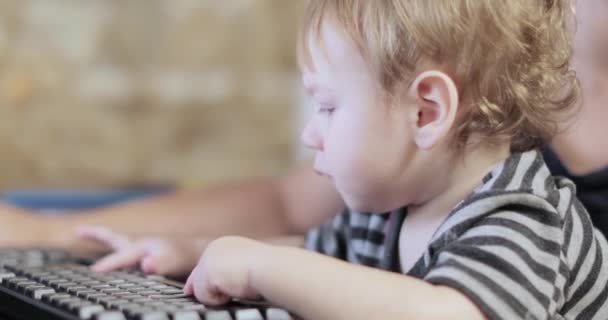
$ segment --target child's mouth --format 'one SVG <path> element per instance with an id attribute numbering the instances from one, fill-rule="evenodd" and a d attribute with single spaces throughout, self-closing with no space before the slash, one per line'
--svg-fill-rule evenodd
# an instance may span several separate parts
<path id="1" fill-rule="evenodd" d="M 332 177 L 328 174 L 324 172 L 317 169 L 314 169 L 315 172 L 320 176 L 321 176 L 331 179 Z"/>

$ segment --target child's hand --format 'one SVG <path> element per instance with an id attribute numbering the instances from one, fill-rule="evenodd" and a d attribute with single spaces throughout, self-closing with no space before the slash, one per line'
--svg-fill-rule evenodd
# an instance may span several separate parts
<path id="1" fill-rule="evenodd" d="M 250 268 L 255 260 L 262 259 L 262 252 L 271 246 L 264 243 L 240 237 L 222 237 L 210 243 L 203 254 L 198 264 L 189 277 L 184 287 L 184 293 L 195 295 L 197 299 L 204 303 L 214 305 L 227 303 L 231 298 L 252 299 L 259 299 L 259 294 L 251 285 L 249 277 Z"/>
<path id="2" fill-rule="evenodd" d="M 193 269 L 202 250 L 202 245 L 195 244 L 194 241 L 182 241 L 154 238 L 150 238 L 135 240 L 131 240 L 127 236 L 112 231 L 104 227 L 88 226 L 81 226 L 76 231 L 78 237 L 82 239 L 87 239 L 96 241 L 112 249 L 114 252 L 101 259 L 91 266 L 91 270 L 99 272 L 105 272 L 123 268 L 134 267 L 139 266 L 143 272 L 177 277 L 186 275 Z"/>

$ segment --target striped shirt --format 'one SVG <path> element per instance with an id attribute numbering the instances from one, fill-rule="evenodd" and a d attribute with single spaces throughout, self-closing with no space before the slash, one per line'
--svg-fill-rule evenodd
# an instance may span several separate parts
<path id="1" fill-rule="evenodd" d="M 453 287 L 466 295 L 491 319 L 608 319 L 608 244 L 602 234 L 592 226 L 588 213 L 576 198 L 574 184 L 569 180 L 551 175 L 539 151 L 514 154 L 492 170 L 469 196 L 456 206 L 437 230 L 422 256 L 407 274 L 435 284 Z M 407 208 L 385 214 L 368 214 L 347 210 L 307 235 L 306 248 L 354 263 L 396 272 L 400 272 L 398 245 L 401 226 L 407 215 Z"/>

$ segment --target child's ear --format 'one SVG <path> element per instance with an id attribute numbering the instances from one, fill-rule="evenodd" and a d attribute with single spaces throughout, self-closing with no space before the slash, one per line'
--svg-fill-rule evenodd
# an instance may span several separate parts
<path id="1" fill-rule="evenodd" d="M 433 147 L 447 135 L 454 124 L 459 103 L 459 94 L 455 83 L 449 76 L 442 72 L 438 71 L 427 71 L 418 75 L 410 87 L 410 93 L 416 102 L 416 127 L 414 139 L 419 148 L 424 149 L 429 149 Z"/>

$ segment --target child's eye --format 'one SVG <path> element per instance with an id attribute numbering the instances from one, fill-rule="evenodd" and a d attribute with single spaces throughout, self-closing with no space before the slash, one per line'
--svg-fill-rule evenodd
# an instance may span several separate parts
<path id="1" fill-rule="evenodd" d="M 335 110 L 335 107 L 331 105 L 325 104 L 321 104 L 319 110 L 317 111 L 321 114 L 332 115 Z"/>

